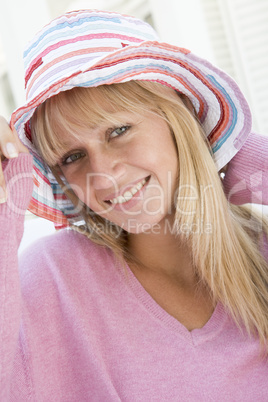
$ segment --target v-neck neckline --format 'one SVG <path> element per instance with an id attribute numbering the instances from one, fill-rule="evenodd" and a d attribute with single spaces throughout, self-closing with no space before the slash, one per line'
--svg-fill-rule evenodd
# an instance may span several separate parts
<path id="1" fill-rule="evenodd" d="M 126 270 L 122 270 L 128 285 L 139 301 L 145 308 L 149 314 L 159 321 L 160 324 L 165 326 L 171 330 L 177 332 L 178 335 L 183 337 L 187 340 L 194 346 L 197 346 L 204 342 L 208 341 L 218 335 L 222 330 L 228 318 L 228 315 L 221 303 L 218 302 L 210 318 L 202 328 L 197 328 L 190 331 L 180 322 L 174 317 L 164 310 L 152 297 L 145 289 L 136 277 L 128 265 L 126 263 Z"/>

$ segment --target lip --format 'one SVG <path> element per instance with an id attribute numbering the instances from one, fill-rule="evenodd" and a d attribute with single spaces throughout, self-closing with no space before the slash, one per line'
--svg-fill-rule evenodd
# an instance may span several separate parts
<path id="1" fill-rule="evenodd" d="M 108 197 L 107 196 L 105 202 L 114 210 L 122 211 L 127 210 L 133 207 L 141 200 L 142 196 L 142 195 L 145 191 L 148 184 L 152 176 L 148 176 L 144 178 L 146 182 L 141 189 L 137 191 L 130 200 L 120 204 L 121 203 L 113 204 L 107 203 L 108 200 L 118 197 L 119 195 L 123 195 L 126 191 L 129 191 L 136 184 L 143 180 L 144 179 L 140 179 L 127 186 L 123 191 L 116 195 L 114 193 L 110 198 L 110 194 L 108 199 Z"/>
<path id="2" fill-rule="evenodd" d="M 149 181 L 149 177 L 151 176 L 147 176 L 145 177 L 137 180 L 126 186 L 121 188 L 120 192 L 112 193 L 109 194 L 105 197 L 104 202 L 106 202 L 106 203 L 113 199 L 123 195 L 125 192 L 130 191 L 130 189 L 143 180 Z"/>

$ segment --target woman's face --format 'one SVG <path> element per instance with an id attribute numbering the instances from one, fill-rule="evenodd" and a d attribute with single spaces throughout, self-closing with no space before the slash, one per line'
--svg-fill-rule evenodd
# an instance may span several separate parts
<path id="1" fill-rule="evenodd" d="M 116 124 L 104 122 L 95 127 L 90 127 L 79 130 L 75 137 L 66 138 L 66 133 L 60 133 L 67 147 L 67 151 L 61 159 L 59 164 L 62 172 L 78 197 L 97 214 L 114 223 L 131 233 L 139 233 L 150 230 L 153 226 L 162 223 L 167 216 L 174 213 L 174 194 L 176 189 L 178 173 L 178 158 L 173 138 L 166 122 L 159 116 L 151 112 L 146 112 L 139 114 L 127 111 L 118 111 L 113 113 L 113 120 L 120 122 Z"/>

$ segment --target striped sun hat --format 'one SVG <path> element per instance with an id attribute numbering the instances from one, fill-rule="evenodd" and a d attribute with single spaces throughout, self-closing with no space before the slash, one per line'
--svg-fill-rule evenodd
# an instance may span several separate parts
<path id="1" fill-rule="evenodd" d="M 135 18 L 112 12 L 92 10 L 81 10 L 67 13 L 54 20 L 40 31 L 29 44 L 24 53 L 25 69 L 26 103 L 12 114 L 10 126 L 15 127 L 22 141 L 30 150 L 34 157 L 34 189 L 29 209 L 34 214 L 53 221 L 56 227 L 65 227 L 72 221 L 79 220 L 79 216 L 74 210 L 73 206 L 63 193 L 54 176 L 38 154 L 31 141 L 30 119 L 37 107 L 51 96 L 74 87 L 93 87 L 105 84 L 120 83 L 132 80 L 144 80 L 157 82 L 172 88 L 188 96 L 194 106 L 204 130 L 210 142 L 217 167 L 221 169 L 237 152 L 242 146 L 251 130 L 251 116 L 249 108 L 238 86 L 230 77 L 207 61 L 196 56 L 187 50 L 159 42 L 157 35 L 150 25 Z"/>

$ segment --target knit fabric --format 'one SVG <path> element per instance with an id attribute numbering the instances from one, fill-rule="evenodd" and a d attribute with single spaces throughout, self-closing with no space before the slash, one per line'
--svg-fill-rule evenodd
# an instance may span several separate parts
<path id="1" fill-rule="evenodd" d="M 23 253 L 20 262 L 20 279 L 18 271 L 17 251 L 23 230 L 24 214 L 14 204 L 25 207 L 30 200 L 32 188 L 32 156 L 24 154 L 8 162 L 5 171 L 6 180 L 11 183 L 14 176 L 18 178 L 9 189 L 9 202 L 0 206 L 0 223 L 2 228 L 9 228 L 0 234 L 0 355 L 1 359 L 0 384 L 0 401 L 7 401 L 166 401 L 267 401 L 268 389 L 268 360 L 261 356 L 258 340 L 249 338 L 245 332 L 238 329 L 222 305 L 218 304 L 213 314 L 203 328 L 189 331 L 159 306 L 144 289 L 128 267 L 122 267 L 107 249 L 94 244 L 84 236 L 69 230 L 63 230 L 58 233 L 39 240 Z M 246 168 L 241 169 L 238 157 L 229 168 L 244 172 L 244 179 L 249 174 Z M 243 166 L 247 166 L 256 151 L 253 146 L 243 158 Z"/>
<path id="2" fill-rule="evenodd" d="M 232 160 L 226 174 L 224 182 L 225 192 L 229 201 L 234 204 L 254 203 L 259 204 L 265 204 L 265 202 L 268 198 L 268 136 L 262 136 L 252 133 L 248 138 L 241 150 Z"/>

